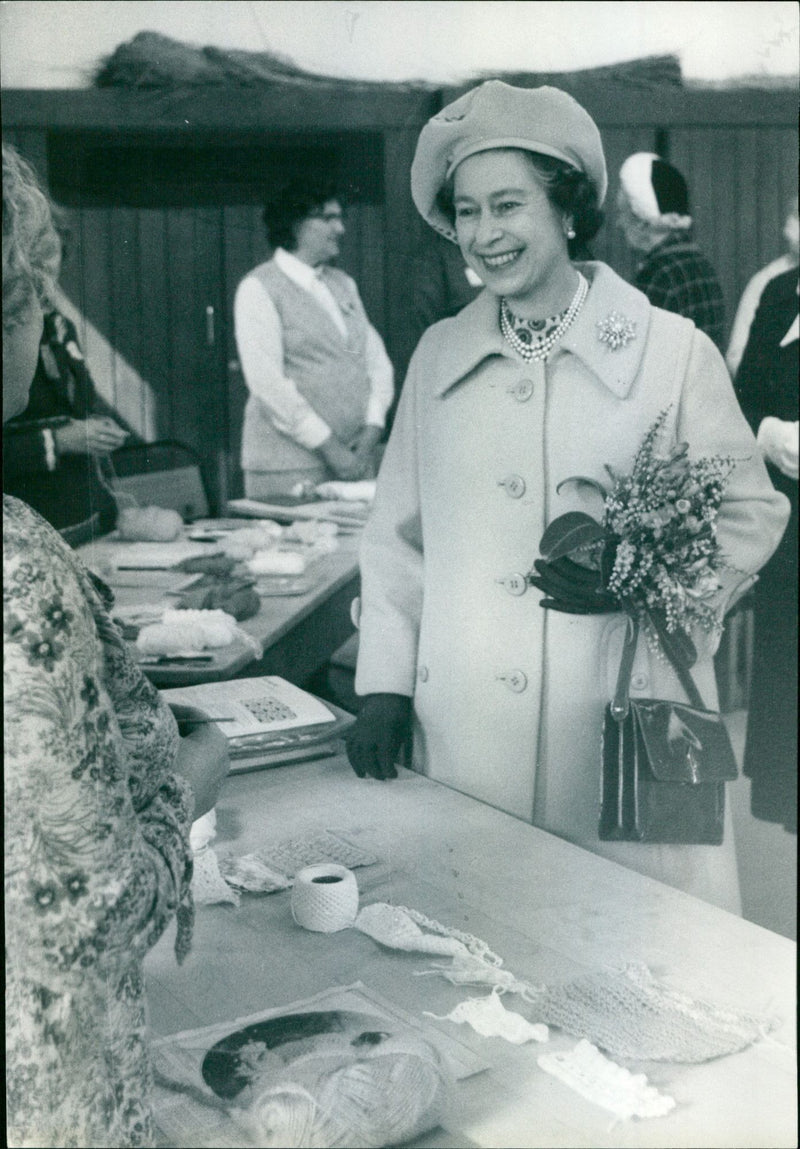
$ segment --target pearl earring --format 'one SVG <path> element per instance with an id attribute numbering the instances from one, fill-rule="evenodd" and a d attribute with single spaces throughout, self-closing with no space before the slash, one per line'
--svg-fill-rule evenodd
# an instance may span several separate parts
<path id="1" fill-rule="evenodd" d="M 576 232 L 573 226 L 569 226 L 566 232 L 567 239 L 574 239 L 576 236 Z"/>

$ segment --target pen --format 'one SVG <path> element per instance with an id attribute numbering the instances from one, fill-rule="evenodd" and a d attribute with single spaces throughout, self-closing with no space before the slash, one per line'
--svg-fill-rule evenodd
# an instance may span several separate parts
<path id="1" fill-rule="evenodd" d="M 233 717 L 205 717 L 201 718 L 181 718 L 177 719 L 179 725 L 189 725 L 208 724 L 218 722 L 234 722 L 238 720 Z"/>
<path id="2" fill-rule="evenodd" d="M 139 664 L 143 666 L 153 666 L 173 664 L 173 665 L 184 664 L 207 664 L 213 662 L 213 655 L 199 655 L 182 655 L 168 656 L 164 655 L 150 656 L 146 656 L 139 658 Z"/>

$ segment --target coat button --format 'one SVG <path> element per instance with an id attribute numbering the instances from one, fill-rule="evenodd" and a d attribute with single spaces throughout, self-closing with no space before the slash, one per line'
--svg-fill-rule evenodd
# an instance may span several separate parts
<path id="1" fill-rule="evenodd" d="M 514 596 L 520 596 L 525 594 L 528 586 L 527 577 L 523 574 L 517 572 L 513 572 L 496 581 L 498 581 L 505 588 L 508 593 Z"/>
<path id="2" fill-rule="evenodd" d="M 517 499 L 521 497 L 526 491 L 526 485 L 524 479 L 520 476 L 515 474 L 511 474 L 500 480 L 498 485 L 504 488 L 507 495 L 512 498 Z"/>
<path id="3" fill-rule="evenodd" d="M 532 396 L 534 389 L 534 385 L 533 381 L 527 378 L 521 378 L 509 391 L 518 402 L 527 402 Z"/>
<path id="4" fill-rule="evenodd" d="M 523 671 L 518 669 L 513 669 L 497 675 L 497 680 L 504 682 L 507 688 L 515 693 L 521 693 L 526 689 L 528 682 L 527 677 Z"/>
<path id="5" fill-rule="evenodd" d="M 418 669 L 417 676 L 420 682 L 424 683 L 428 681 L 429 675 L 429 671 L 427 666 L 421 665 Z"/>
<path id="6" fill-rule="evenodd" d="M 647 675 L 641 672 L 638 672 L 631 675 L 631 685 L 634 690 L 644 690 L 649 684 L 649 680 Z"/>

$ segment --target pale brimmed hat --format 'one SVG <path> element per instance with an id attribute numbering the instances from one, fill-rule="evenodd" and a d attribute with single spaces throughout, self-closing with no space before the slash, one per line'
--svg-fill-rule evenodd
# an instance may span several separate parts
<path id="1" fill-rule="evenodd" d="M 602 205 L 607 189 L 607 172 L 600 133 L 592 118 L 578 102 L 564 91 L 548 86 L 528 89 L 515 87 L 496 80 L 490 80 L 471 90 L 447 106 L 428 121 L 420 135 L 411 169 L 411 193 L 419 212 L 430 225 L 451 240 L 455 240 L 455 230 L 437 203 L 437 195 L 447 179 L 464 159 L 478 152 L 498 148 L 517 148 L 554 157 L 585 173 L 597 187 L 598 207 Z"/>

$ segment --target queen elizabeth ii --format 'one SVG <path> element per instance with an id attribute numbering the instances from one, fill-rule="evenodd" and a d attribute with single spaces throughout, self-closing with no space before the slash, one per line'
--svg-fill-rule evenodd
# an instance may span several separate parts
<path id="1" fill-rule="evenodd" d="M 605 481 L 607 465 L 624 474 L 649 427 L 666 407 L 666 441 L 687 441 L 693 456 L 719 454 L 737 459 L 718 519 L 718 539 L 735 572 L 720 593 L 720 612 L 733 601 L 734 583 L 755 575 L 776 547 L 786 522 L 787 505 L 770 483 L 717 349 L 690 321 L 661 311 L 601 262 L 572 262 L 570 248 L 593 237 L 600 224 L 608 179 L 600 133 L 588 113 L 568 94 L 550 87 L 523 89 L 489 80 L 434 115 L 421 133 L 411 172 L 412 196 L 425 221 L 455 242 L 486 288 L 469 306 L 425 332 L 410 366 L 361 551 L 362 598 L 356 690 L 365 697 L 348 750 L 357 775 L 394 778 L 398 749 L 413 736 L 413 767 L 430 777 L 624 865 L 739 913 L 740 905 L 732 834 L 720 847 L 601 841 L 598 836 L 601 725 L 604 707 L 614 690 L 627 619 L 619 612 L 578 615 L 539 609 L 543 594 L 528 579 L 546 525 L 566 510 L 598 511 L 590 485 L 558 486 L 572 475 Z M 632 669 L 631 694 L 679 700 L 686 698 L 668 663 L 655 657 L 641 640 Z M 712 643 L 704 642 L 693 674 L 708 707 L 716 704 Z"/>

